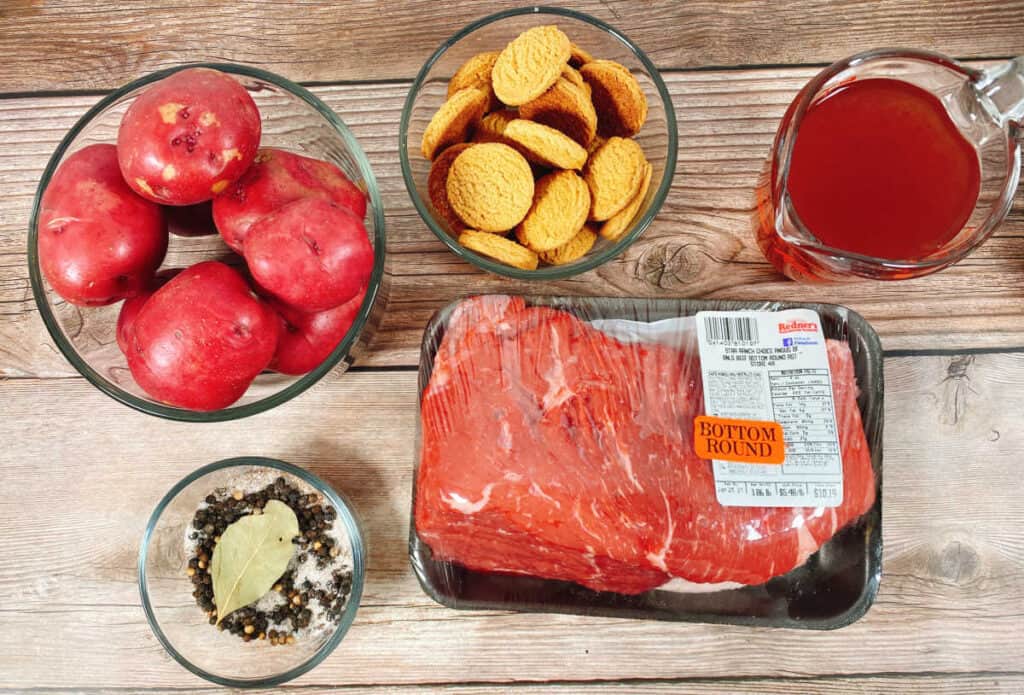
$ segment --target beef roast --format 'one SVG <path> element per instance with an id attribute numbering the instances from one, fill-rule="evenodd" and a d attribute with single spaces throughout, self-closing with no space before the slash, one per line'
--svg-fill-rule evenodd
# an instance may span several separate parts
<path id="1" fill-rule="evenodd" d="M 421 401 L 422 440 L 415 506 L 416 531 L 438 560 L 449 560 L 475 570 L 521 574 L 572 581 L 596 590 L 635 594 L 657 587 L 674 577 L 697 583 L 737 582 L 756 585 L 799 566 L 840 528 L 865 513 L 874 502 L 875 481 L 858 408 L 852 357 L 846 343 L 827 342 L 843 458 L 844 499 L 837 508 L 723 507 L 717 503 L 711 463 L 693 454 L 693 418 L 704 410 L 697 350 L 619 342 L 566 312 L 540 307 L 528 308 L 520 298 L 490 296 L 466 300 L 453 312 Z"/>

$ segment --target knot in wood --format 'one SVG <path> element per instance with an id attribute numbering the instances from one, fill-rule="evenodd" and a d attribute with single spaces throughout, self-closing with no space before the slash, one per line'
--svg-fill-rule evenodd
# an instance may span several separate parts
<path id="1" fill-rule="evenodd" d="M 696 244 L 660 243 L 649 246 L 641 255 L 637 263 L 636 278 L 650 285 L 662 289 L 666 289 L 690 283 L 697 279 L 704 267 L 706 257 Z"/>
<path id="2" fill-rule="evenodd" d="M 975 549 L 960 540 L 952 540 L 946 544 L 932 560 L 930 568 L 932 575 L 957 585 L 967 585 L 978 576 L 981 563 L 981 559 Z"/>

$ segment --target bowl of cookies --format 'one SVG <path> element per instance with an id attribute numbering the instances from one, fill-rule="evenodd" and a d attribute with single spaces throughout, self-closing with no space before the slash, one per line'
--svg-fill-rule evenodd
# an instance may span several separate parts
<path id="1" fill-rule="evenodd" d="M 399 150 L 403 175 L 411 200 L 428 227 L 458 256 L 489 272 L 520 279 L 559 279 L 590 270 L 619 255 L 645 231 L 661 207 L 671 185 L 677 157 L 677 136 L 674 110 L 663 80 L 644 52 L 616 29 L 588 15 L 559 8 L 527 7 L 494 14 L 469 25 L 439 47 L 421 69 L 407 96 L 401 119 Z"/>

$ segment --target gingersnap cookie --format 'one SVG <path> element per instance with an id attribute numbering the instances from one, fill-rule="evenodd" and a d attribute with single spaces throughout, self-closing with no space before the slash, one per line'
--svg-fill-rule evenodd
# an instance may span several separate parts
<path id="1" fill-rule="evenodd" d="M 561 78 L 567 80 L 579 88 L 585 91 L 589 97 L 589 85 L 586 84 L 578 70 L 567 64 L 562 68 Z"/>
<path id="2" fill-rule="evenodd" d="M 630 137 L 639 132 L 647 117 L 648 106 L 646 98 L 637 80 L 625 66 L 610 60 L 592 60 L 581 67 L 580 72 L 584 79 L 592 88 L 592 98 L 598 117 L 598 132 L 607 137 L 611 136 Z"/>
<path id="3" fill-rule="evenodd" d="M 534 181 L 529 164 L 521 154 L 509 146 L 499 143 L 473 144 L 459 154 L 451 165 L 446 182 L 446 190 L 450 204 L 458 217 L 469 227 L 485 232 L 503 232 L 516 226 L 528 213 L 533 203 Z"/>
<path id="4" fill-rule="evenodd" d="M 561 76 L 550 89 L 538 98 L 522 105 L 519 109 L 520 117 L 554 128 L 567 135 L 585 148 L 594 138 L 597 127 L 597 114 L 589 97 L 582 89 Z"/>
<path id="5" fill-rule="evenodd" d="M 512 146 L 512 142 L 505 137 L 504 132 L 508 124 L 518 117 L 517 111 L 510 109 L 504 109 L 486 114 L 477 125 L 474 131 L 472 141 L 476 143 L 491 142 L 497 142 Z"/>
<path id="6" fill-rule="evenodd" d="M 524 119 L 519 118 L 509 122 L 504 131 L 504 136 L 519 146 L 530 160 L 547 167 L 562 169 L 581 169 L 587 161 L 587 151 L 574 140 L 560 131 L 545 125 Z"/>
<path id="7" fill-rule="evenodd" d="M 590 189 L 592 198 L 592 205 L 589 218 L 595 221 L 604 221 L 621 211 L 637 194 L 643 181 L 646 162 L 643 152 L 639 145 L 631 139 L 619 137 L 612 137 L 591 155 L 583 174 L 584 178 Z"/>
<path id="8" fill-rule="evenodd" d="M 552 85 L 561 73 L 563 65 L 570 59 L 570 42 L 567 36 L 554 25 L 534 27 L 522 33 L 501 51 L 492 70 L 492 85 L 496 95 L 505 105 L 518 106 L 538 97 Z"/>
<path id="9" fill-rule="evenodd" d="M 462 246 L 475 252 L 511 266 L 526 270 L 533 270 L 537 268 L 539 260 L 536 253 L 507 238 L 491 233 L 468 230 L 459 235 L 458 241 Z"/>
<path id="10" fill-rule="evenodd" d="M 530 161 L 531 170 L 536 178 L 544 174 L 547 169 L 529 159 L 528 153 L 522 146 L 505 136 L 504 132 L 508 124 L 519 117 L 517 111 L 512 109 L 505 109 L 487 114 L 475 128 L 472 143 L 498 142 L 509 146 L 516 150 Z"/>
<path id="11" fill-rule="evenodd" d="M 590 208 L 590 194 L 587 184 L 573 171 L 562 170 L 548 174 L 536 182 L 533 204 L 529 212 L 516 229 L 516 237 L 520 243 L 536 252 L 550 251 L 565 244 L 575 236 L 586 221 Z"/>
<path id="12" fill-rule="evenodd" d="M 639 211 L 645 201 L 651 183 L 653 169 L 650 163 L 645 163 L 643 177 L 640 189 L 634 198 L 620 211 L 608 219 L 601 227 L 600 232 L 601 236 L 610 241 L 616 241 L 628 230 Z"/>
<path id="13" fill-rule="evenodd" d="M 598 236 L 590 223 L 584 225 L 570 241 L 560 247 L 538 254 L 541 260 L 552 265 L 564 265 L 578 260 L 587 254 L 593 246 Z"/>
<path id="14" fill-rule="evenodd" d="M 573 42 L 570 42 L 570 56 L 568 62 L 571 66 L 578 69 L 583 65 L 594 60 L 593 56 L 588 52 Z"/>
<path id="15" fill-rule="evenodd" d="M 437 153 L 449 145 L 465 141 L 469 130 L 483 115 L 487 107 L 489 97 L 485 91 L 471 87 L 457 92 L 444 103 L 434 115 L 424 132 L 421 145 L 422 154 L 431 161 Z"/>
<path id="16" fill-rule="evenodd" d="M 473 87 L 485 91 L 489 97 L 487 112 L 499 105 L 491 84 L 491 71 L 500 51 L 491 51 L 472 56 L 458 69 L 449 81 L 447 95 L 449 99 L 457 92 L 466 88 Z"/>
<path id="17" fill-rule="evenodd" d="M 451 146 L 442 151 L 433 162 L 428 175 L 427 184 L 429 199 L 430 203 L 436 214 L 446 225 L 449 232 L 458 232 L 465 228 L 465 225 L 451 206 L 447 195 L 446 184 L 449 171 L 453 162 L 462 152 L 470 147 L 470 143 L 460 143 Z"/>

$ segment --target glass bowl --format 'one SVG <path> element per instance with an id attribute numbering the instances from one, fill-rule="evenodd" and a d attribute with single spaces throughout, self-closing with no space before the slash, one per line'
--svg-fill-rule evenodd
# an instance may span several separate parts
<path id="1" fill-rule="evenodd" d="M 279 684 L 295 678 L 319 664 L 337 647 L 353 622 L 361 598 L 365 577 L 366 549 L 357 517 L 349 502 L 318 477 L 298 467 L 278 460 L 255 457 L 240 457 L 217 462 L 198 469 L 176 484 L 160 501 L 150 518 L 142 539 L 138 561 L 138 581 L 142 604 L 149 624 L 158 640 L 175 660 L 194 674 L 221 685 L 236 687 L 264 687 Z M 192 597 L 193 585 L 186 573 L 188 560 L 185 540 L 198 505 L 216 488 L 232 488 L 239 484 L 239 478 L 255 473 L 271 479 L 282 476 L 293 486 L 317 492 L 337 510 L 335 529 L 343 530 L 351 543 L 352 579 L 350 594 L 336 625 L 317 639 L 298 639 L 293 645 L 273 646 L 266 640 L 242 641 L 238 636 L 212 628 L 205 614 Z"/>
<path id="2" fill-rule="evenodd" d="M 388 295 L 384 271 L 385 243 L 383 203 L 370 164 L 354 136 L 336 114 L 308 90 L 272 73 L 246 66 L 227 64 L 188 64 L 156 72 L 128 84 L 100 100 L 70 129 L 48 162 L 35 195 L 28 237 L 28 261 L 33 294 L 43 320 L 58 349 L 85 378 L 106 394 L 138 410 L 169 419 L 191 421 L 220 421 L 243 417 L 270 409 L 300 394 L 332 370 L 345 371 L 372 338 Z M 231 74 L 247 88 L 263 115 L 261 147 L 276 147 L 331 162 L 340 167 L 351 180 L 366 191 L 369 197 L 365 225 L 376 256 L 365 300 L 349 332 L 322 365 L 299 377 L 267 372 L 260 374 L 238 402 L 222 410 L 203 412 L 170 406 L 149 398 L 135 382 L 116 343 L 116 324 L 120 303 L 99 307 L 78 307 L 61 299 L 41 274 L 37 249 L 40 200 L 56 169 L 73 152 L 95 143 L 115 143 L 122 114 L 139 93 L 152 83 L 190 67 L 208 67 Z M 201 261 L 233 257 L 219 235 L 186 238 L 172 235 L 163 267 L 187 267 Z"/>
<path id="3" fill-rule="evenodd" d="M 403 176 L 412 202 L 428 227 L 458 256 L 483 269 L 504 276 L 521 279 L 561 279 L 596 268 L 629 247 L 648 227 L 661 207 L 671 186 L 677 160 L 677 131 L 674 111 L 668 91 L 658 71 L 642 50 L 615 28 L 595 18 L 576 11 L 549 7 L 525 7 L 491 15 L 469 25 L 444 42 L 425 63 L 411 87 L 402 112 L 399 139 L 399 152 Z M 613 243 L 600 237 L 587 256 L 569 264 L 528 270 L 515 268 L 485 257 L 459 245 L 437 218 L 430 205 L 427 185 L 430 163 L 419 153 L 422 135 L 432 116 L 445 100 L 448 81 L 461 64 L 478 53 L 502 48 L 520 33 L 532 27 L 554 23 L 574 42 L 597 58 L 614 60 L 628 67 L 639 82 L 648 100 L 648 116 L 643 128 L 636 137 L 653 169 L 652 179 L 647 198 L 627 232 Z"/>

